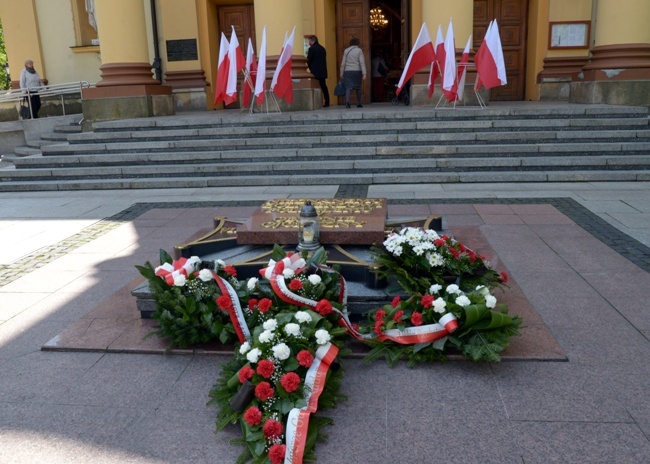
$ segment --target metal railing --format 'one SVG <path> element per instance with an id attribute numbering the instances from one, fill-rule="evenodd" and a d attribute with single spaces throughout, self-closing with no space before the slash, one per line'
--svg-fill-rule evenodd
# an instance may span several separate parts
<path id="1" fill-rule="evenodd" d="M 60 97 L 63 111 L 63 115 L 66 115 L 65 110 L 64 95 L 74 94 L 77 93 L 81 96 L 81 89 L 88 88 L 94 86 L 86 81 L 74 82 L 41 86 L 30 89 L 16 89 L 4 91 L 0 91 L 0 103 L 7 102 L 17 102 L 26 101 L 30 111 L 30 117 L 33 117 L 30 96 L 36 93 L 42 98 L 47 97 Z"/>

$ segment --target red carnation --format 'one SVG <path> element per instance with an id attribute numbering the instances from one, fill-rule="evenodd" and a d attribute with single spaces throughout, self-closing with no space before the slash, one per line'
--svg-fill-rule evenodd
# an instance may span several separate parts
<path id="1" fill-rule="evenodd" d="M 230 297 L 226 295 L 220 295 L 222 296 L 218 297 L 216 302 L 220 309 L 224 311 L 229 311 L 227 310 L 232 309 L 233 305 L 232 301 Z"/>
<path id="2" fill-rule="evenodd" d="M 275 367 L 273 362 L 265 359 L 260 361 L 259 362 L 256 370 L 258 374 L 264 377 L 265 378 L 270 378 L 274 371 L 275 371 Z"/>
<path id="3" fill-rule="evenodd" d="M 400 296 L 395 296 L 397 297 L 394 297 L 391 303 L 392 308 L 393 307 L 396 307 L 400 305 L 401 301 L 401 300 Z"/>
<path id="4" fill-rule="evenodd" d="M 509 279 L 509 277 L 507 273 L 505 272 L 501 272 L 500 274 L 501 280 L 503 283 L 507 283 Z"/>
<path id="5" fill-rule="evenodd" d="M 283 432 L 283 427 L 281 423 L 275 420 L 269 419 L 264 423 L 263 428 L 263 432 L 267 440 L 272 440 L 281 436 Z"/>
<path id="6" fill-rule="evenodd" d="M 290 393 L 296 390 L 300 385 L 300 378 L 295 372 L 290 372 L 283 375 L 280 380 L 280 383 L 285 390 Z"/>
<path id="7" fill-rule="evenodd" d="M 257 305 L 258 303 L 258 299 L 255 299 L 253 298 L 249 300 L 248 305 L 249 310 L 253 311 Z"/>
<path id="8" fill-rule="evenodd" d="M 383 332 L 382 328 L 383 324 L 383 321 L 377 320 L 375 323 L 374 327 L 374 331 L 377 335 L 381 335 Z"/>
<path id="9" fill-rule="evenodd" d="M 418 326 L 422 325 L 423 321 L 422 314 L 418 312 L 413 312 L 411 316 L 411 322 L 414 326 Z"/>
<path id="10" fill-rule="evenodd" d="M 253 426 L 260 425 L 262 418 L 262 414 L 260 410 L 256 407 L 252 405 L 244 414 L 244 419 L 249 425 Z"/>
<path id="11" fill-rule="evenodd" d="M 445 245 L 445 241 L 441 238 L 440 238 L 433 241 L 434 245 L 438 247 L 441 247 Z"/>
<path id="12" fill-rule="evenodd" d="M 470 250 L 466 248 L 462 243 L 458 243 L 458 246 L 461 252 L 466 252 Z"/>
<path id="13" fill-rule="evenodd" d="M 421 299 L 421 303 L 424 308 L 428 308 L 432 307 L 435 298 L 431 295 L 429 294 L 425 294 Z"/>
<path id="14" fill-rule="evenodd" d="M 460 255 L 460 253 L 454 248 L 449 248 L 450 253 L 452 254 L 454 258 L 458 259 Z"/>
<path id="15" fill-rule="evenodd" d="M 469 250 L 468 251 L 470 262 L 475 262 L 476 260 L 476 255 L 473 251 Z"/>
<path id="16" fill-rule="evenodd" d="M 402 321 L 402 317 L 404 313 L 404 311 L 403 310 L 399 310 L 394 314 L 393 319 L 393 321 L 397 323 L 401 323 Z"/>
<path id="17" fill-rule="evenodd" d="M 240 369 L 238 375 L 240 383 L 243 383 L 254 375 L 254 370 L 249 366 L 245 366 Z"/>
<path id="18" fill-rule="evenodd" d="M 314 356 L 307 350 L 303 350 L 298 353 L 296 357 L 300 365 L 304 367 L 308 368 L 312 365 L 314 358 Z"/>
<path id="19" fill-rule="evenodd" d="M 235 267 L 231 265 L 228 265 L 223 268 L 224 272 L 233 277 L 236 277 L 237 275 L 237 271 Z"/>
<path id="20" fill-rule="evenodd" d="M 321 299 L 317 304 L 315 309 L 321 316 L 325 316 L 332 313 L 333 311 L 330 301 L 329 301 L 325 299 Z"/>
<path id="21" fill-rule="evenodd" d="M 263 298 L 263 299 L 259 301 L 258 306 L 259 311 L 263 313 L 265 313 L 271 308 L 272 304 L 272 300 L 271 300 L 267 298 Z"/>
<path id="22" fill-rule="evenodd" d="M 286 451 L 286 445 L 282 444 L 275 444 L 270 447 L 268 452 L 268 456 L 272 464 L 281 464 L 284 462 Z"/>
<path id="23" fill-rule="evenodd" d="M 303 286 L 302 282 L 298 279 L 292 279 L 290 283 L 289 284 L 289 289 L 293 291 L 297 291 L 303 288 Z"/>
<path id="24" fill-rule="evenodd" d="M 269 383 L 264 381 L 258 384 L 255 388 L 255 396 L 262 401 L 265 401 L 273 397 L 275 393 L 273 388 L 271 387 Z"/>
<path id="25" fill-rule="evenodd" d="M 375 316 L 377 322 L 383 322 L 383 320 L 386 314 L 384 310 L 377 310 Z"/>

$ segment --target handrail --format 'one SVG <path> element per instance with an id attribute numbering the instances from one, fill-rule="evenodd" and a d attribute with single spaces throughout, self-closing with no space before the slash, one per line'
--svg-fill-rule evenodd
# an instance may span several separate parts
<path id="1" fill-rule="evenodd" d="M 65 115 L 65 107 L 63 97 L 64 95 L 77 93 L 81 94 L 81 90 L 84 88 L 89 88 L 93 86 L 86 81 L 81 81 L 77 82 L 73 82 L 60 84 L 46 85 L 29 89 L 15 89 L 3 91 L 0 91 L 0 103 L 7 102 L 19 102 L 24 99 L 27 101 L 30 106 L 30 114 L 31 112 L 31 101 L 28 97 L 32 94 L 37 93 L 40 97 L 60 96 L 64 115 Z"/>

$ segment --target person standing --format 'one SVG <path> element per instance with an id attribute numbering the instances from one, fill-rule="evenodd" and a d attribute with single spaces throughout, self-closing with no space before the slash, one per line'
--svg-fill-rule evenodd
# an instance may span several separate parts
<path id="1" fill-rule="evenodd" d="M 324 102 L 323 107 L 330 107 L 330 96 L 326 81 L 328 75 L 327 71 L 326 50 L 319 42 L 317 36 L 313 35 L 309 39 L 309 44 L 310 46 L 308 50 L 307 63 L 310 71 L 318 81 L 323 94 Z"/>
<path id="2" fill-rule="evenodd" d="M 346 108 L 350 108 L 350 98 L 351 90 L 356 90 L 357 102 L 357 107 L 361 109 L 361 93 L 362 83 L 366 78 L 366 69 L 365 60 L 362 49 L 359 47 L 360 41 L 357 37 L 350 39 L 350 46 L 345 49 L 342 60 L 340 76 L 343 81 L 344 86 L 346 90 Z"/>
<path id="3" fill-rule="evenodd" d="M 25 68 L 21 71 L 20 78 L 20 88 L 25 91 L 29 91 L 28 95 L 30 100 L 31 114 L 33 118 L 39 118 L 38 113 L 41 107 L 41 101 L 38 92 L 38 88 L 42 86 L 43 82 L 34 68 L 33 60 L 25 60 Z"/>

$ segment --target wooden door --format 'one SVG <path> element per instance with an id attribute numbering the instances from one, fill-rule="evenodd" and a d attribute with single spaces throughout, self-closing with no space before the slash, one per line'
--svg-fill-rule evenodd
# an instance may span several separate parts
<path id="1" fill-rule="evenodd" d="M 371 99 L 370 70 L 370 49 L 369 0 L 338 0 L 336 5 L 337 23 L 337 76 L 340 76 L 340 66 L 343 56 L 343 52 L 349 45 L 350 39 L 355 37 L 359 38 L 361 42 L 360 46 L 363 51 L 366 64 L 367 78 L 362 87 L 362 103 L 369 103 Z M 355 95 L 351 99 L 351 103 L 354 103 Z M 345 101 L 339 97 L 339 103 Z M 352 96 L 356 93 L 352 91 Z"/>
<path id="2" fill-rule="evenodd" d="M 475 51 L 481 44 L 490 21 L 496 19 L 498 23 L 502 45 L 508 83 L 504 86 L 493 88 L 490 93 L 490 100 L 497 101 L 519 101 L 525 99 L 526 44 L 528 0 L 474 0 L 473 47 Z"/>
<path id="3" fill-rule="evenodd" d="M 217 11 L 220 31 L 224 33 L 227 39 L 230 41 L 233 26 L 242 51 L 245 57 L 248 44 L 249 37 L 256 48 L 255 24 L 254 19 L 254 8 L 253 4 L 241 4 L 243 5 L 223 6 L 219 6 Z M 235 109 L 240 107 L 239 100 L 225 107 L 229 109 Z M 239 80 L 238 86 L 241 90 L 243 79 L 239 73 L 238 81 Z"/>

